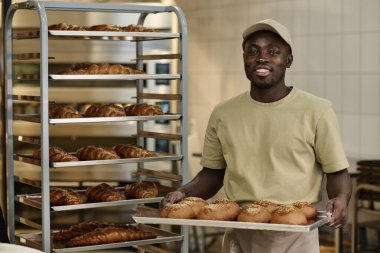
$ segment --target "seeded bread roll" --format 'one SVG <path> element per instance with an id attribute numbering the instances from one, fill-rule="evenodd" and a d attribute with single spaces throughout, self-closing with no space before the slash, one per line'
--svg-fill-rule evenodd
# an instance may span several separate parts
<path id="1" fill-rule="evenodd" d="M 265 208 L 271 213 L 273 213 L 273 212 L 278 206 L 278 205 L 270 201 L 264 200 L 260 200 L 254 203 L 255 204 L 259 205 Z"/>
<path id="2" fill-rule="evenodd" d="M 188 197 L 184 199 L 179 203 L 182 203 L 189 204 L 193 210 L 195 214 L 195 215 L 199 215 L 198 214 L 202 207 L 207 205 L 208 203 L 204 200 L 202 198 L 194 197 Z"/>
<path id="3" fill-rule="evenodd" d="M 303 202 L 299 201 L 301 202 L 294 202 L 292 205 L 297 208 L 305 215 L 308 220 L 315 219 L 317 216 L 317 210 L 315 206 L 312 203 L 308 202 Z"/>
<path id="4" fill-rule="evenodd" d="M 240 209 L 239 205 L 235 202 L 227 199 L 217 199 L 210 204 L 203 207 L 201 209 L 197 216 L 198 219 L 205 220 L 218 220 L 231 221 L 236 220 L 236 218 L 240 210 Z"/>
<path id="5" fill-rule="evenodd" d="M 191 219 L 195 217 L 195 214 L 191 206 L 187 203 L 176 203 L 174 204 L 168 205 L 161 209 L 160 213 L 160 217 L 163 218 L 168 218 L 187 219 Z"/>
<path id="6" fill-rule="evenodd" d="M 245 206 L 240 210 L 240 211 L 238 215 L 237 221 L 248 222 L 268 223 L 270 221 L 271 217 L 271 213 L 265 208 L 259 205 L 255 204 L 250 204 Z"/>
<path id="7" fill-rule="evenodd" d="M 307 224 L 307 220 L 305 215 L 298 209 L 291 205 L 286 205 L 282 206 L 279 206 L 272 214 L 272 216 L 270 220 L 270 223 L 282 224 L 297 225 L 305 225 Z"/>

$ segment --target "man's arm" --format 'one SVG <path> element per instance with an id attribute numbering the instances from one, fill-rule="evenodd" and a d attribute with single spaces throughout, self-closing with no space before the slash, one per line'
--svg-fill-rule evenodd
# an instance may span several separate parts
<path id="1" fill-rule="evenodd" d="M 350 176 L 346 168 L 345 169 L 334 173 L 326 173 L 327 181 L 327 193 L 330 200 L 328 202 L 326 208 L 327 212 L 332 212 L 332 218 L 328 225 L 335 228 L 338 228 L 346 223 L 348 214 L 348 206 L 352 191 L 352 184 Z"/>
<path id="2" fill-rule="evenodd" d="M 184 198 L 190 196 L 199 197 L 205 199 L 207 199 L 213 196 L 220 190 L 223 185 L 223 181 L 225 172 L 225 169 L 212 169 L 204 167 L 189 183 L 182 186 L 175 191 L 168 193 L 165 197 L 161 202 L 161 208 L 163 206 L 181 201 Z"/>

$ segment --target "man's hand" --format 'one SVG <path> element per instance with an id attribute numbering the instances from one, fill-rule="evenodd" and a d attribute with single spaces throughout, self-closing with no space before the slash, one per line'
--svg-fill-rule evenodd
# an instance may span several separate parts
<path id="1" fill-rule="evenodd" d="M 348 216 L 347 198 L 343 196 L 338 196 L 338 197 L 331 199 L 327 202 L 326 209 L 327 213 L 331 213 L 331 218 L 327 225 L 334 228 L 338 228 L 342 226 L 346 223 Z"/>
<path id="2" fill-rule="evenodd" d="M 183 192 L 179 191 L 172 191 L 174 192 L 170 192 L 161 200 L 160 205 L 160 209 L 166 206 L 167 205 L 171 204 L 176 203 L 184 199 L 185 198 L 185 194 Z"/>

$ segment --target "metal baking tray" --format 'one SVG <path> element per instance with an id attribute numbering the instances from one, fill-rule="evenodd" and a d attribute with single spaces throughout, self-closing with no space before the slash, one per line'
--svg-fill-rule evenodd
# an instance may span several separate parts
<path id="1" fill-rule="evenodd" d="M 277 231 L 300 232 L 308 232 L 325 224 L 329 221 L 330 218 L 325 211 L 319 211 L 318 214 L 317 219 L 308 221 L 310 222 L 306 225 L 289 225 L 283 224 L 261 223 L 231 221 L 200 220 L 194 219 L 184 219 L 162 218 L 159 217 L 159 210 L 144 210 L 139 213 L 133 216 L 132 217 L 136 223 L 149 224 L 157 224 L 180 225 L 198 226 L 213 227 L 232 228 L 241 229 L 245 229 L 268 230 Z"/>
<path id="2" fill-rule="evenodd" d="M 52 39 L 76 39 L 95 40 L 118 41 L 122 40 L 133 41 L 149 40 L 166 39 L 180 38 L 180 33 L 155 32 L 123 32 L 101 31 L 70 31 L 52 30 L 48 30 L 48 36 Z M 27 32 L 16 33 L 13 35 L 13 39 L 21 39 L 40 38 L 40 31 L 31 31 Z"/>
<path id="3" fill-rule="evenodd" d="M 165 161 L 180 160 L 184 157 L 181 155 L 176 155 L 168 154 L 160 155 L 160 153 L 158 157 L 132 158 L 119 159 L 105 160 L 95 160 L 85 161 L 63 162 L 54 162 L 50 163 L 50 167 L 55 168 L 67 167 L 82 166 L 105 165 L 121 164 L 128 163 L 150 162 Z M 31 164 L 36 165 L 41 165 L 40 159 L 36 159 L 30 155 L 18 154 L 14 154 L 14 160 Z"/>
<path id="4" fill-rule="evenodd" d="M 76 75 L 50 74 L 49 77 L 52 80 L 104 80 L 102 81 L 111 80 L 141 80 L 172 79 L 178 79 L 182 76 L 179 74 L 108 74 L 98 75 L 94 74 L 84 75 Z M 23 74 L 16 77 L 17 80 L 22 81 L 36 81 L 40 80 L 40 74 Z"/>
<path id="5" fill-rule="evenodd" d="M 131 205 L 137 205 L 151 203 L 156 203 L 160 202 L 163 197 L 169 192 L 175 190 L 175 188 L 161 185 L 157 185 L 159 192 L 158 197 L 141 199 L 129 199 L 117 201 L 99 202 L 92 202 L 74 205 L 52 206 L 49 208 L 53 211 L 65 211 L 82 209 L 86 209 L 106 207 L 114 206 Z M 16 195 L 16 200 L 21 203 L 40 209 L 42 208 L 42 201 L 41 194 L 28 194 Z M 85 190 L 73 190 L 78 193 L 79 193 L 82 198 L 85 199 Z M 124 194 L 124 187 L 114 187 L 121 192 L 120 193 Z"/>
<path id="6" fill-rule="evenodd" d="M 181 118 L 183 116 L 180 114 L 165 114 L 167 115 L 144 116 L 135 116 L 113 117 L 94 117 L 72 118 L 64 118 L 50 119 L 48 120 L 49 124 L 62 124 L 83 123 L 101 123 L 114 122 L 133 121 L 137 121 L 160 120 L 176 120 Z M 14 120 L 21 120 L 31 122 L 40 123 L 40 114 L 14 114 Z"/>
<path id="7" fill-rule="evenodd" d="M 158 236 L 152 239 L 140 240 L 124 242 L 107 244 L 95 245 L 91 246 L 75 247 L 67 248 L 61 243 L 52 241 L 52 252 L 60 253 L 69 252 L 87 251 L 117 248 L 133 246 L 159 243 L 179 241 L 183 240 L 183 236 L 174 233 L 161 230 L 150 226 L 138 224 L 138 228 L 142 230 L 151 232 Z M 34 234 L 29 234 L 15 235 L 21 244 L 35 248 L 42 248 L 42 233 L 32 233 Z"/>

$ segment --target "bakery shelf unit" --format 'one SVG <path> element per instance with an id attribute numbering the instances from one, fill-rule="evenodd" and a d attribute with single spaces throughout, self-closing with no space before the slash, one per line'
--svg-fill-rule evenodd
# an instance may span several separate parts
<path id="1" fill-rule="evenodd" d="M 115 4 L 67 2 L 27 1 L 11 5 L 7 14 L 4 30 L 5 34 L 6 90 L 6 139 L 8 207 L 8 231 L 12 242 L 16 242 L 48 252 L 66 252 L 85 251 L 132 246 L 142 251 L 144 247 L 138 245 L 147 245 L 172 242 L 178 242 L 181 252 L 188 252 L 188 227 L 183 225 L 180 234 L 166 232 L 156 228 L 137 224 L 141 229 L 156 233 L 157 237 L 153 239 L 69 248 L 56 245 L 51 238 L 53 213 L 78 212 L 84 209 L 96 209 L 100 215 L 105 208 L 118 208 L 131 206 L 131 213 L 136 207 L 141 208 L 148 203 L 158 203 L 162 197 L 98 203 L 92 203 L 58 207 L 50 206 L 49 195 L 52 183 L 51 172 L 57 168 L 62 169 L 73 167 L 77 168 L 77 175 L 83 175 L 83 180 L 89 180 L 90 175 L 80 173 L 81 168 L 93 167 L 97 170 L 111 168 L 116 165 L 136 164 L 136 176 L 138 180 L 157 179 L 179 184 L 188 180 L 187 169 L 188 158 L 187 141 L 188 130 L 187 101 L 187 30 L 185 17 L 181 9 L 175 6 L 159 6 L 139 4 Z M 102 83 L 106 88 L 109 81 L 133 81 L 136 90 L 135 103 L 140 104 L 155 101 L 168 101 L 174 108 L 173 112 L 157 116 L 139 116 L 54 119 L 49 118 L 49 103 L 54 102 L 49 99 L 49 87 L 58 80 L 63 86 L 65 82 L 76 83 L 85 80 L 95 80 Z M 108 127 L 115 124 L 134 124 L 135 130 L 129 137 L 135 138 L 136 144 L 143 146 L 147 139 L 166 139 L 176 148 L 168 153 L 158 153 L 158 157 L 129 158 L 110 160 L 63 162 L 49 162 L 49 151 L 52 126 L 61 125 L 68 128 L 82 128 L 86 132 L 86 124 L 103 124 L 105 133 Z M 119 43 L 129 41 L 131 47 L 135 47 L 136 69 L 143 70 L 144 61 L 163 59 L 175 62 L 169 74 L 73 75 L 62 75 L 49 72 L 49 62 L 54 57 L 49 50 L 49 42 L 55 40 L 61 41 L 66 40 L 98 41 L 113 42 L 116 48 Z M 97 12 L 106 13 L 139 14 L 137 25 L 144 26 L 147 16 L 159 13 L 170 13 L 177 24 L 178 31 L 161 30 L 150 32 L 79 31 L 49 30 L 48 11 L 70 11 L 84 13 Z M 39 20 L 39 27 L 38 31 L 17 32 L 13 29 L 14 15 L 19 10 L 34 11 Z M 165 40 L 176 41 L 172 45 L 172 54 L 146 54 L 144 50 L 145 43 L 157 40 Z M 16 121 L 39 123 L 40 132 L 37 137 L 15 135 L 13 128 Z M 39 65 L 39 74 L 14 76 L 14 61 L 37 61 Z M 166 80 L 172 87 L 172 93 L 147 93 L 144 89 L 144 80 Z M 22 94 L 13 94 L 15 80 L 31 80 L 39 87 L 40 95 Z M 40 168 L 40 180 L 31 179 L 15 173 L 15 168 L 21 164 L 31 164 Z M 20 40 L 39 40 L 39 52 L 16 53 L 14 42 Z M 18 114 L 14 112 L 14 103 L 19 102 L 36 103 L 39 107 L 39 114 Z M 29 154 L 22 154 L 15 151 L 15 146 L 19 143 L 27 143 L 41 149 L 41 159 L 36 160 Z M 145 127 L 144 122 L 161 120 L 169 121 L 173 132 L 156 132 Z M 17 208 L 21 204 L 38 211 L 41 219 L 35 220 L 17 213 Z M 160 171 L 148 166 L 159 162 L 166 162 L 175 168 L 170 171 Z M 33 229 L 34 233 L 16 233 L 16 222 Z M 19 193 L 15 183 L 34 187 L 35 192 Z"/>

